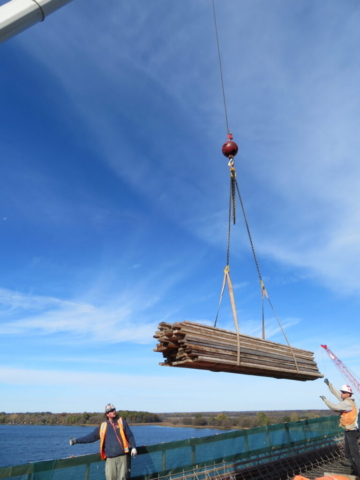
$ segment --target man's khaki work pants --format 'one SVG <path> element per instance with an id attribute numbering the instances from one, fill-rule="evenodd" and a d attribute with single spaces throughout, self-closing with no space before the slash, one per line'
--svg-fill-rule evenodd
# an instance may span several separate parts
<path id="1" fill-rule="evenodd" d="M 122 455 L 120 456 L 106 459 L 105 472 L 106 480 L 127 480 L 129 476 L 129 468 L 128 455 Z"/>

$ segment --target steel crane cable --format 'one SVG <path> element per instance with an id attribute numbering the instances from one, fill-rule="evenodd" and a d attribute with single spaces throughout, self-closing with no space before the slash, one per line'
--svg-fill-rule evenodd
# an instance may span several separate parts
<path id="1" fill-rule="evenodd" d="M 274 315 L 288 345 L 291 351 L 297 371 L 299 372 L 298 364 L 297 363 L 294 352 L 274 308 L 264 284 L 256 254 L 254 245 L 243 202 L 236 176 L 234 165 L 232 165 L 233 174 L 231 172 L 231 180 L 236 189 L 239 199 L 247 232 L 253 255 L 260 283 L 261 288 L 262 306 L 262 338 L 265 339 L 265 329 L 264 306 L 264 298 L 266 297 L 272 310 Z M 235 225 L 236 218 L 233 218 L 234 223 Z M 228 239 L 228 245 L 230 245 L 230 241 Z M 233 200 L 233 201 L 235 205 L 235 200 Z M 230 215 L 229 218 L 230 221 Z"/>
<path id="2" fill-rule="evenodd" d="M 236 179 L 236 174 L 234 166 L 234 161 L 232 158 L 229 162 L 230 170 L 230 190 L 229 201 L 228 224 L 227 249 L 226 260 L 227 269 L 229 272 L 230 254 L 231 232 L 231 223 L 236 224 L 236 192 L 238 195 L 243 215 L 255 263 L 258 274 L 261 287 L 262 309 L 262 338 L 265 338 L 264 300 L 265 295 L 269 299 L 262 277 L 255 250 L 246 214 L 237 180 Z M 222 296 L 221 296 L 214 326 L 216 327 L 219 312 L 221 304 Z M 222 293 L 223 295 L 223 288 Z"/>
<path id="3" fill-rule="evenodd" d="M 233 181 L 233 176 L 236 176 L 234 167 L 232 169 L 233 161 L 229 162 L 231 175 L 230 176 L 230 190 L 229 201 L 228 224 L 227 250 L 226 261 L 226 266 L 224 270 L 224 276 L 220 296 L 218 307 L 214 324 L 214 328 L 216 326 L 226 284 L 227 282 L 229 293 L 232 312 L 236 331 L 237 347 L 237 365 L 240 365 L 240 335 L 239 331 L 236 307 L 232 282 L 230 276 L 230 268 L 229 264 L 230 260 L 230 249 L 231 227 L 231 220 L 236 224 L 236 192 L 235 185 Z"/>
<path id="4" fill-rule="evenodd" d="M 237 180 L 235 177 L 234 182 L 238 195 L 242 211 L 245 224 L 253 255 L 254 260 L 256 267 L 260 283 L 261 291 L 262 313 L 262 338 L 265 339 L 265 321 L 264 300 L 265 296 L 269 299 L 262 277 L 255 250 L 246 214 Z"/>
<path id="5" fill-rule="evenodd" d="M 229 157 L 230 177 L 230 189 L 229 202 L 228 225 L 227 251 L 226 258 L 226 266 L 224 270 L 224 276 L 217 313 L 215 318 L 214 327 L 216 326 L 226 284 L 228 284 L 232 311 L 237 334 L 237 341 L 238 345 L 237 352 L 237 364 L 239 364 L 240 358 L 240 342 L 237 317 L 235 302 L 233 291 L 233 286 L 230 277 L 230 250 L 231 228 L 231 221 L 236 224 L 236 191 L 238 195 L 254 259 L 260 283 L 262 303 L 262 338 L 265 339 L 265 326 L 264 303 L 264 298 L 267 298 L 271 308 L 292 353 L 297 371 L 299 371 L 296 359 L 292 348 L 276 313 L 268 294 L 263 281 L 255 250 L 240 191 L 236 178 L 236 174 L 233 157 L 237 152 L 237 146 L 235 143 L 236 151 L 229 154 L 224 154 Z M 217 23 L 215 4 L 215 0 L 212 0 L 213 13 L 219 64 L 225 117 L 228 139 L 232 141 L 232 135 L 229 128 L 228 116 L 224 83 L 222 64 Z"/>
<path id="6" fill-rule="evenodd" d="M 277 315 L 264 284 L 260 270 L 251 234 L 244 207 L 240 191 L 237 181 L 235 177 L 235 183 L 245 223 L 250 243 L 252 249 L 253 255 L 259 278 L 261 288 L 262 304 L 262 327 L 263 339 L 265 339 L 265 330 L 264 307 L 264 298 L 266 297 L 281 330 L 292 352 L 296 367 L 299 372 L 298 367 L 292 348 L 283 328 L 281 323 Z"/>
<path id="7" fill-rule="evenodd" d="M 234 295 L 233 292 L 233 288 L 229 272 L 230 271 L 229 264 L 230 242 L 230 228 L 231 222 L 229 217 L 228 234 L 227 263 L 224 272 L 224 277 L 220 297 L 219 304 L 214 326 L 216 326 L 221 304 L 226 283 L 228 284 L 231 305 L 235 327 L 237 335 L 237 364 L 240 365 L 240 338 L 238 326 L 237 314 Z M 219 64 L 223 99 L 227 132 L 228 134 L 228 138 L 232 137 L 229 128 L 226 100 L 222 66 L 218 32 L 215 5 L 214 0 L 212 0 L 213 13 L 217 47 Z M 233 187 L 230 192 L 230 199 L 229 216 L 233 212 L 233 216 L 235 219 L 235 206 L 232 211 L 231 205 L 235 205 L 235 191 Z"/>
<path id="8" fill-rule="evenodd" d="M 226 282 L 228 282 L 229 291 L 235 326 L 238 333 L 238 326 L 235 302 L 232 285 L 229 272 L 230 272 L 229 262 L 230 260 L 230 249 L 231 227 L 231 217 L 234 224 L 236 223 L 236 191 L 237 185 L 233 159 L 231 159 L 229 163 L 230 171 L 230 190 L 229 207 L 228 230 L 226 264 L 224 272 L 224 278 L 217 312 L 214 324 L 216 326 L 221 305 Z M 214 23 L 217 48 L 220 74 L 224 109 L 228 138 L 232 140 L 232 134 L 230 133 L 228 117 L 223 73 L 221 55 L 216 13 L 215 4 L 215 0 L 212 0 Z M 253 245 L 251 240 L 251 244 L 260 279 L 261 277 Z M 262 306 L 263 330 L 263 336 L 264 334 L 264 309 Z M 244 215 L 248 232 L 250 233 L 246 219 Z M 245 212 L 241 201 L 243 212 L 244 214 Z M 249 238 L 251 239 L 251 234 Z M 240 194 L 239 197 L 241 199 Z"/>
<path id="9" fill-rule="evenodd" d="M 219 41 L 216 13 L 215 6 L 215 0 L 212 0 L 213 12 L 215 29 L 217 46 L 219 64 L 221 80 L 222 90 L 223 99 L 225 115 L 227 133 L 230 134 L 227 109 L 225 92 L 224 83 L 222 65 L 220 48 Z"/>

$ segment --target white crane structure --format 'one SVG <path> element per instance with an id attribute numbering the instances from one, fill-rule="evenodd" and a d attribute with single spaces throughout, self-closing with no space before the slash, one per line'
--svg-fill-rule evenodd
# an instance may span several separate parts
<path id="1" fill-rule="evenodd" d="M 7 40 L 35 24 L 39 22 L 44 21 L 47 16 L 71 1 L 72 0 L 12 0 L 0 7 L 0 43 Z"/>

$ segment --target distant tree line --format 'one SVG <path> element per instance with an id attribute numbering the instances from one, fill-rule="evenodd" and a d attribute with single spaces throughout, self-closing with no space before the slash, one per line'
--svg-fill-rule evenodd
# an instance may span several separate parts
<path id="1" fill-rule="evenodd" d="M 332 415 L 332 411 L 326 410 L 292 411 L 228 412 L 175 413 L 165 413 L 157 414 L 140 411 L 129 411 L 118 411 L 119 416 L 125 417 L 130 424 L 165 423 L 167 425 L 201 427 L 214 427 L 228 429 L 236 428 L 243 429 L 302 420 Z M 54 425 L 99 425 L 105 418 L 103 413 L 63 413 L 55 414 L 50 412 L 24 413 L 10 413 L 0 412 L 0 424 Z"/>
<path id="2" fill-rule="evenodd" d="M 49 412 L 23 413 L 10 413 L 0 412 L 0 424 L 16 424 L 39 425 L 97 425 L 104 421 L 105 417 L 103 413 L 90 413 L 86 412 L 82 413 L 53 413 Z M 138 411 L 118 411 L 119 416 L 126 418 L 129 423 L 158 423 L 162 421 L 158 415 L 153 413 Z"/>

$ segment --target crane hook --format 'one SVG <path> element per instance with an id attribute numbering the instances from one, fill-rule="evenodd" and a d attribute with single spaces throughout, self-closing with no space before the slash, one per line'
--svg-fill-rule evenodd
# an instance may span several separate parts
<path id="1" fill-rule="evenodd" d="M 238 152 L 238 145 L 233 141 L 233 137 L 232 133 L 229 133 L 228 136 L 228 140 L 222 147 L 222 151 L 223 155 L 229 158 L 233 158 Z"/>

